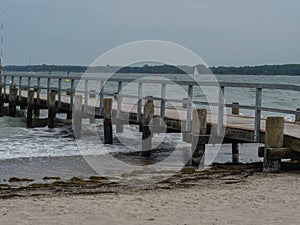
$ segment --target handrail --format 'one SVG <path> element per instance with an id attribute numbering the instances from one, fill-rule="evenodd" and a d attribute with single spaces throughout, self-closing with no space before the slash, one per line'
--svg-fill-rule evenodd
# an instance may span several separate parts
<path id="1" fill-rule="evenodd" d="M 172 85 L 177 84 L 183 85 L 212 86 L 236 87 L 239 88 L 251 88 L 274 89 L 285 90 L 296 91 L 300 91 L 300 85 L 280 84 L 258 83 L 231 82 L 204 81 L 186 80 L 170 81 L 172 80 L 163 80 L 163 83 Z M 140 78 L 137 80 L 133 78 L 128 78 L 110 77 L 110 78 L 103 76 L 104 77 L 90 76 L 85 76 L 81 77 L 77 76 L 65 76 L 47 75 L 41 74 L 43 75 L 35 74 L 6 74 L 2 74 L 3 77 L 7 76 L 12 77 L 23 77 L 27 78 L 29 77 L 34 78 L 49 79 L 47 78 L 54 79 L 62 79 L 66 78 L 70 80 L 89 80 L 100 81 L 119 82 L 119 81 L 127 83 L 132 83 L 130 82 L 138 83 L 142 82 L 143 83 L 162 83 L 162 80 L 157 79 L 153 78 L 154 79 L 146 78 Z M 143 74 L 138 74 L 141 75 Z M 193 76 L 195 75 L 190 75 Z"/>

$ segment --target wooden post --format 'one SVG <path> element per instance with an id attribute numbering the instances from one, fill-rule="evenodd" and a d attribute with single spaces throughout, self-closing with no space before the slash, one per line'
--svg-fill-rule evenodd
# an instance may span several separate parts
<path id="1" fill-rule="evenodd" d="M 32 128 L 32 118 L 33 114 L 34 102 L 34 90 L 28 90 L 27 107 L 27 126 L 28 128 Z"/>
<path id="2" fill-rule="evenodd" d="M 38 104 L 37 106 L 38 102 L 36 102 L 36 104 L 34 106 L 34 115 L 37 119 L 40 115 L 40 108 Z"/>
<path id="3" fill-rule="evenodd" d="M 240 113 L 239 103 L 238 102 L 234 102 L 233 104 L 232 102 L 232 114 L 235 115 L 239 115 Z"/>
<path id="4" fill-rule="evenodd" d="M 56 114 L 56 91 L 51 90 L 49 97 L 48 119 L 48 127 L 52 129 L 53 127 L 54 129 L 54 125 Z"/>
<path id="5" fill-rule="evenodd" d="M 112 99 L 110 98 L 104 98 L 104 117 L 103 121 L 104 125 L 104 144 L 112 144 L 113 142 L 113 138 L 112 121 Z"/>
<path id="6" fill-rule="evenodd" d="M 17 88 L 15 84 L 11 84 L 10 86 L 9 99 L 9 116 L 11 117 L 15 117 L 16 115 L 17 98 L 18 89 Z"/>
<path id="7" fill-rule="evenodd" d="M 151 156 L 152 144 L 152 134 L 150 129 L 151 121 L 153 120 L 154 114 L 154 108 L 153 97 L 151 96 L 149 96 L 147 101 L 144 106 L 143 123 L 142 143 L 142 156 L 145 157 L 149 157 Z"/>
<path id="8" fill-rule="evenodd" d="M 82 109 L 82 102 L 83 98 L 82 95 L 76 95 L 74 96 L 73 113 L 73 127 L 74 135 L 76 139 L 80 139 L 81 138 L 82 120 L 82 114 L 83 116 Z"/>
<path id="9" fill-rule="evenodd" d="M 272 158 L 270 155 L 270 148 L 282 148 L 283 146 L 284 134 L 284 118 L 282 117 L 268 117 L 266 121 L 265 145 L 264 155 L 263 170 L 264 172 L 268 172 L 275 173 L 280 172 L 281 166 L 281 159 L 276 158 Z"/>
<path id="10" fill-rule="evenodd" d="M 232 143 L 232 162 L 238 162 L 239 158 L 239 143 L 235 142 L 236 143 Z M 239 103 L 235 102 L 233 103 L 232 104 L 232 114 L 234 115 L 238 115 L 240 114 Z"/>
<path id="11" fill-rule="evenodd" d="M 300 115 L 296 115 L 295 118 L 295 122 L 300 122 Z M 300 112 L 300 108 L 296 108 L 298 109 L 295 111 Z"/>
<path id="12" fill-rule="evenodd" d="M 198 167 L 205 152 L 205 143 L 202 143 L 202 140 L 201 135 L 205 135 L 206 134 L 207 124 L 207 110 L 205 109 L 195 109 L 193 110 L 192 131 L 192 158 L 191 162 L 192 166 L 194 166 Z"/>
<path id="13" fill-rule="evenodd" d="M 72 112 L 67 112 L 67 118 L 66 119 L 68 120 L 72 119 Z"/>

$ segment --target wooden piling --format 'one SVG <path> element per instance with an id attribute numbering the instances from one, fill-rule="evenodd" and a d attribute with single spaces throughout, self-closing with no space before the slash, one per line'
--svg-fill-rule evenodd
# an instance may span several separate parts
<path id="1" fill-rule="evenodd" d="M 296 115 L 295 118 L 295 122 L 300 122 L 300 115 Z M 300 108 L 296 108 L 298 109 L 295 111 L 300 112 Z"/>
<path id="2" fill-rule="evenodd" d="M 265 145 L 264 155 L 263 170 L 264 172 L 268 172 L 275 173 L 280 172 L 281 166 L 281 160 L 282 159 L 278 158 L 271 157 L 270 150 L 270 148 L 282 148 L 283 146 L 284 134 L 284 118 L 282 117 L 268 117 L 266 121 Z"/>
<path id="3" fill-rule="evenodd" d="M 240 114 L 240 110 L 239 103 L 238 102 L 234 102 L 233 104 L 232 102 L 232 114 L 235 115 L 239 115 Z"/>
<path id="4" fill-rule="evenodd" d="M 74 135 L 76 139 L 80 139 L 81 138 L 82 122 L 82 114 L 83 116 L 82 109 L 82 104 L 83 96 L 81 95 L 76 95 L 74 96 L 73 113 L 73 127 Z"/>
<path id="5" fill-rule="evenodd" d="M 32 118 L 33 114 L 34 102 L 34 90 L 28 90 L 27 107 L 27 123 L 26 123 L 28 128 L 32 128 Z"/>
<path id="6" fill-rule="evenodd" d="M 112 144 L 113 142 L 113 138 L 112 121 L 112 99 L 110 98 L 104 98 L 104 117 L 103 121 L 104 125 L 104 144 Z"/>
<path id="7" fill-rule="evenodd" d="M 235 142 L 233 142 L 232 145 L 232 162 L 238 162 L 239 158 L 239 143 Z M 238 102 L 234 102 L 233 104 L 232 102 L 232 115 L 239 115 L 240 113 L 239 103 Z"/>
<path id="8" fill-rule="evenodd" d="M 48 128 L 54 128 L 55 119 L 56 115 L 56 91 L 52 91 L 51 89 L 49 96 L 48 117 Z"/>
<path id="9" fill-rule="evenodd" d="M 17 98 L 18 89 L 15 84 L 11 84 L 10 86 L 9 99 L 9 116 L 11 117 L 15 117 L 16 115 Z"/>
<path id="10" fill-rule="evenodd" d="M 194 109 L 193 111 L 192 124 L 192 154 L 191 165 L 194 166 L 199 167 L 202 158 L 205 152 L 205 143 L 202 143 L 202 140 L 201 135 L 206 135 L 207 123 L 207 110 L 205 109 Z"/>
<path id="11" fill-rule="evenodd" d="M 67 112 L 67 117 L 66 118 L 67 120 L 71 120 L 72 118 L 72 112 Z"/>
<path id="12" fill-rule="evenodd" d="M 150 129 L 151 123 L 153 119 L 154 115 L 154 106 L 153 99 L 152 97 L 148 97 L 148 101 L 145 103 L 144 108 L 143 118 L 143 122 L 142 145 L 142 156 L 145 157 L 149 157 L 151 156 L 152 142 L 152 134 Z"/>
<path id="13" fill-rule="evenodd" d="M 40 109 L 39 105 L 35 104 L 34 107 L 34 117 L 38 118 L 40 115 Z"/>

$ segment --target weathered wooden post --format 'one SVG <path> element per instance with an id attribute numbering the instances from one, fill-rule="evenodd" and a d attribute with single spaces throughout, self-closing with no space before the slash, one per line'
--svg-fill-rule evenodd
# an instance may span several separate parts
<path id="1" fill-rule="evenodd" d="M 16 115 L 17 98 L 18 89 L 15 84 L 11 84 L 10 86 L 9 99 L 9 116 L 11 117 L 15 117 Z"/>
<path id="2" fill-rule="evenodd" d="M 104 144 L 112 144 L 113 142 L 113 138 L 112 121 L 112 99 L 110 98 L 104 98 L 104 117 L 103 121 L 104 125 Z"/>
<path id="3" fill-rule="evenodd" d="M 145 157 L 149 157 L 151 156 L 152 144 L 152 134 L 150 129 L 151 123 L 153 119 L 154 115 L 154 107 L 153 98 L 152 96 L 148 96 L 147 102 L 145 103 L 144 108 L 143 119 L 142 144 L 142 156 Z"/>
<path id="4" fill-rule="evenodd" d="M 268 117 L 266 121 L 265 145 L 264 154 L 263 170 L 264 172 L 268 172 L 275 173 L 280 172 L 281 166 L 281 160 L 282 159 L 278 158 L 271 157 L 270 151 L 273 149 L 283 148 L 284 132 L 284 118 L 282 117 Z"/>
<path id="5" fill-rule="evenodd" d="M 237 102 L 233 102 L 232 105 L 232 114 L 235 115 L 239 115 L 240 114 L 240 110 L 239 103 Z"/>
<path id="6" fill-rule="evenodd" d="M 33 114 L 34 102 L 34 90 L 28 90 L 27 107 L 27 126 L 28 128 L 32 128 L 32 118 Z"/>
<path id="7" fill-rule="evenodd" d="M 300 122 L 300 115 L 296 115 L 295 118 L 295 122 Z M 300 108 L 296 108 L 298 109 L 295 111 L 300 112 Z"/>
<path id="8" fill-rule="evenodd" d="M 72 112 L 67 112 L 67 118 L 66 119 L 68 120 L 72 119 Z"/>
<path id="9" fill-rule="evenodd" d="M 55 90 L 51 90 L 49 95 L 48 118 L 48 127 L 52 129 L 53 128 L 54 128 L 55 119 L 56 115 L 56 92 Z"/>
<path id="10" fill-rule="evenodd" d="M 232 144 L 232 162 L 238 162 L 239 158 L 239 143 L 235 143 L 237 142 L 233 143 Z M 232 114 L 235 115 L 239 115 L 240 113 L 239 103 L 235 102 L 233 103 L 232 104 Z"/>
<path id="11" fill-rule="evenodd" d="M 82 109 L 82 104 L 83 96 L 81 95 L 76 95 L 74 96 L 73 113 L 73 127 L 74 135 L 76 139 L 80 139 L 81 138 L 82 120 L 82 114 L 83 116 Z"/>
<path id="12" fill-rule="evenodd" d="M 205 109 L 194 109 L 193 111 L 192 124 L 192 157 L 191 162 L 192 166 L 194 166 L 198 167 L 205 152 L 205 143 L 203 138 L 206 134 L 207 124 L 207 110 Z"/>

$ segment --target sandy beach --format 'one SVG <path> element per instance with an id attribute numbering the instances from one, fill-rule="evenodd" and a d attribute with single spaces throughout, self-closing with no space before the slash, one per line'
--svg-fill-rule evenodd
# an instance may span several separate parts
<path id="1" fill-rule="evenodd" d="M 201 180 L 194 182 L 189 188 L 187 184 L 184 188 L 177 187 L 169 189 L 163 189 L 132 191 L 116 193 L 106 193 L 88 195 L 84 194 L 72 195 L 65 194 L 15 197 L 0 200 L 0 224 L 6 225 L 21 224 L 27 225 L 40 224 L 106 224 L 181 224 L 259 224 L 300 224 L 300 173 L 267 174 L 256 173 L 244 179 L 230 182 L 205 182 Z"/>

